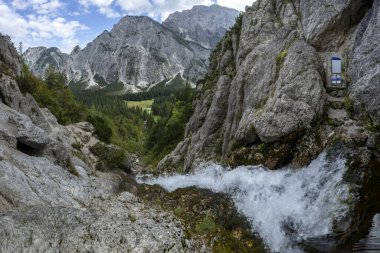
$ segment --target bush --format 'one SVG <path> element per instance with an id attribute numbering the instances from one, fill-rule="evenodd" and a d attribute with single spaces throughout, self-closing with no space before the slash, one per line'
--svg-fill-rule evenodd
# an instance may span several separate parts
<path id="1" fill-rule="evenodd" d="M 110 125 L 105 118 L 102 117 L 97 115 L 90 115 L 89 117 L 88 115 L 87 121 L 91 123 L 94 127 L 95 129 L 95 133 L 100 140 L 106 143 L 110 143 L 111 141 L 112 133 L 112 129 Z"/>
<path id="2" fill-rule="evenodd" d="M 97 169 L 103 171 L 119 169 L 131 174 L 131 163 L 128 155 L 126 151 L 122 149 L 115 146 L 107 146 L 98 142 L 97 144 L 91 147 L 90 150 L 94 155 L 98 157 L 98 162 L 96 166 Z"/>
<path id="3" fill-rule="evenodd" d="M 46 107 L 55 115 L 59 123 L 65 125 L 75 123 L 83 120 L 88 112 L 87 108 L 77 102 L 72 92 L 65 85 L 65 79 L 63 75 L 55 72 L 51 69 L 47 72 L 46 80 L 44 81 L 36 77 L 29 71 L 27 66 L 24 64 L 21 76 L 17 77 L 17 82 L 22 93 L 30 93 L 37 101 L 40 107 Z"/>

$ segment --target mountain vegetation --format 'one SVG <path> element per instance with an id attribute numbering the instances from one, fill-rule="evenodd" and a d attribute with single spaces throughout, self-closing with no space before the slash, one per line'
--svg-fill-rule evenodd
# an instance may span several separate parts
<path id="1" fill-rule="evenodd" d="M 147 97 L 155 99 L 152 105 L 152 113 L 137 106 L 128 106 L 127 96 L 109 96 L 109 90 L 93 91 L 85 91 L 78 89 L 70 89 L 64 75 L 49 68 L 43 80 L 33 75 L 25 64 L 22 73 L 17 79 L 21 92 L 32 94 L 41 107 L 47 107 L 56 117 L 60 124 L 67 125 L 83 121 L 90 122 L 95 128 L 95 133 L 99 139 L 106 143 L 118 145 L 128 151 L 144 157 L 144 161 L 154 167 L 164 156 L 168 154 L 183 137 L 185 126 L 193 111 L 192 109 L 193 91 L 189 84 L 181 89 L 176 88 L 168 89 L 160 93 L 158 89 L 145 93 L 129 95 L 138 101 Z M 94 151 L 105 150 L 100 148 L 94 148 Z"/>

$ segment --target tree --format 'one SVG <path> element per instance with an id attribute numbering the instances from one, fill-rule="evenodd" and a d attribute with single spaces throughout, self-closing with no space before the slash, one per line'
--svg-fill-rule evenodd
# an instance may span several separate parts
<path id="1" fill-rule="evenodd" d="M 23 51 L 23 44 L 24 43 L 20 42 L 19 43 L 18 51 L 19 55 L 22 55 Z"/>

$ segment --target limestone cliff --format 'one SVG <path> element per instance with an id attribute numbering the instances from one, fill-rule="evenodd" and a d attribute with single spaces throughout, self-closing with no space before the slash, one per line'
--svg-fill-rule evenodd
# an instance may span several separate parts
<path id="1" fill-rule="evenodd" d="M 198 97 L 194 103 L 195 111 L 186 128 L 185 137 L 172 153 L 161 161 L 159 168 L 164 169 L 182 166 L 189 170 L 206 161 L 216 161 L 232 165 L 247 164 L 263 164 L 273 169 L 289 163 L 296 165 L 305 165 L 326 147 L 336 140 L 374 147 L 378 139 L 378 128 L 380 121 L 379 59 L 380 54 L 378 42 L 380 31 L 380 0 L 359 1 L 263 0 L 258 0 L 244 12 L 233 28 L 227 33 L 211 55 L 208 74 L 198 87 Z M 343 87 L 331 87 L 330 58 L 335 53 L 343 57 Z"/>
<path id="2" fill-rule="evenodd" d="M 0 252 L 109 252 L 113 251 L 126 252 L 196 252 L 192 241 L 185 238 L 182 224 L 170 213 L 156 210 L 144 204 L 132 193 L 125 191 L 127 184 L 123 184 L 125 175 L 121 173 L 102 173 L 93 171 L 90 160 L 86 163 L 77 157 L 75 150 L 70 146 L 76 142 L 80 142 L 86 155 L 89 145 L 94 145 L 98 140 L 94 137 L 92 126 L 86 122 L 65 127 L 58 124 L 54 116 L 46 109 L 40 109 L 31 95 L 21 93 L 15 79 L 21 72 L 21 60 L 8 38 L 0 35 L 0 211 Z M 97 159 L 87 154 L 87 159 Z"/>
<path id="3" fill-rule="evenodd" d="M 234 22 L 239 13 L 237 10 L 232 9 L 220 6 L 219 5 L 205 6 L 199 5 L 201 6 L 195 6 L 190 10 L 185 10 L 181 12 L 176 12 L 169 15 L 169 16 L 162 24 L 186 40 L 195 42 L 202 45 L 204 47 L 212 50 Z"/>

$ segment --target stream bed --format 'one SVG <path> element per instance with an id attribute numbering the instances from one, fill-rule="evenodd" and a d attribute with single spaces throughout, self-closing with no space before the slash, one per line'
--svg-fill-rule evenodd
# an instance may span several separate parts
<path id="1" fill-rule="evenodd" d="M 285 168 L 273 171 L 260 166 L 242 166 L 233 170 L 217 165 L 211 165 L 198 169 L 193 174 L 161 177 L 145 180 L 143 182 L 151 185 L 156 184 L 160 185 L 169 191 L 192 186 L 209 189 L 215 192 L 227 193 L 231 196 L 236 206 L 248 219 L 254 231 L 258 232 L 271 252 L 304 252 L 302 245 L 311 239 L 329 237 L 333 232 L 334 224 L 344 223 L 348 214 L 350 202 L 354 198 L 350 193 L 348 185 L 343 182 L 343 178 L 346 168 L 344 159 L 338 158 L 333 161 L 326 159 L 327 154 L 323 153 L 307 167 L 300 169 Z"/>

